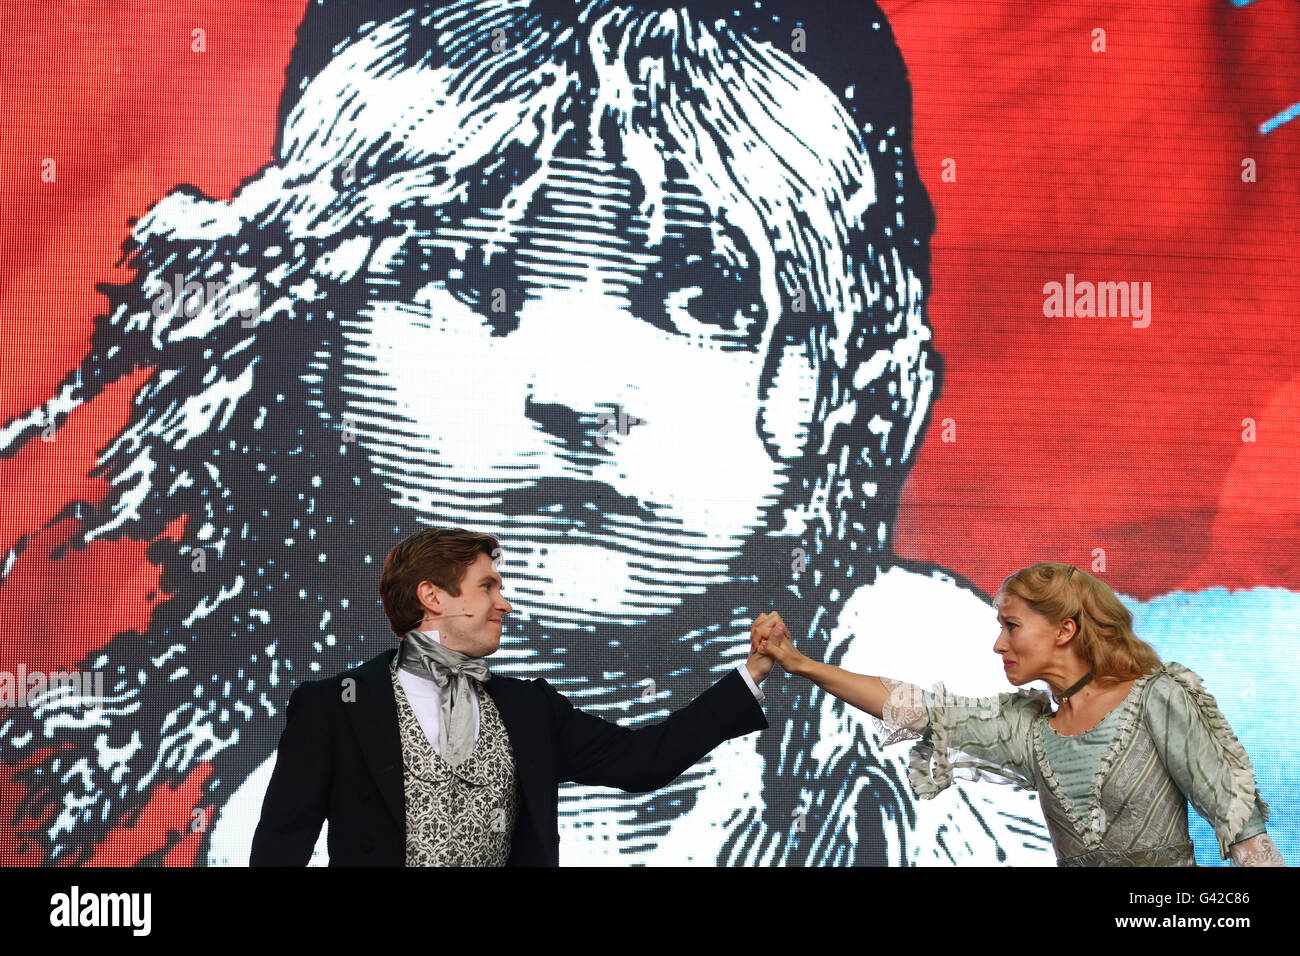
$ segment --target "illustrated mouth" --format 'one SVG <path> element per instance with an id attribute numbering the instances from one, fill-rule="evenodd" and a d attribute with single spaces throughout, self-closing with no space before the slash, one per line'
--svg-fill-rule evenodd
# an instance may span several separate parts
<path id="1" fill-rule="evenodd" d="M 547 482 L 544 489 L 539 482 L 522 489 L 514 489 L 503 492 L 501 507 L 504 513 L 521 517 L 535 516 L 550 525 L 561 523 L 574 527 L 596 527 L 613 515 L 644 522 L 655 521 L 655 514 L 634 497 L 622 494 L 603 482 L 568 479 L 556 482 Z"/>

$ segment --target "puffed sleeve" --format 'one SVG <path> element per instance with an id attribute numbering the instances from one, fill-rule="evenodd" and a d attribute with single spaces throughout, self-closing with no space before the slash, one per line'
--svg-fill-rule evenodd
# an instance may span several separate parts
<path id="1" fill-rule="evenodd" d="M 1029 789 L 1036 789 L 1033 773 L 1032 738 L 1033 721 L 1051 710 L 1046 694 L 1040 691 L 1023 691 L 979 698 L 951 695 L 940 684 L 921 694 L 927 717 L 925 735 L 912 749 L 908 771 L 910 785 L 918 798 L 931 799 L 952 784 L 955 770 L 968 779 L 981 779 L 1014 784 Z"/>
<path id="2" fill-rule="evenodd" d="M 1211 694 L 1202 685 L 1199 676 L 1176 662 L 1169 662 L 1150 680 L 1143 709 L 1145 722 L 1167 771 L 1195 808 L 1214 828 L 1222 858 L 1228 859 L 1232 845 L 1262 833 L 1270 810 L 1258 792 L 1251 762 Z"/>

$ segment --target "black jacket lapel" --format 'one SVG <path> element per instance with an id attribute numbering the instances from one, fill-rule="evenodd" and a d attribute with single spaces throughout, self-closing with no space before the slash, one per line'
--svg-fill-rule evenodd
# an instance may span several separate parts
<path id="1" fill-rule="evenodd" d="M 548 741 L 539 736 L 546 732 L 546 725 L 538 723 L 539 714 L 528 712 L 528 693 L 533 687 L 521 680 L 493 675 L 483 686 L 491 695 L 504 723 L 515 759 L 521 793 L 540 846 L 550 848 L 552 831 L 557 824 L 556 809 L 550 797 L 550 788 L 555 782 Z"/>
<path id="2" fill-rule="evenodd" d="M 389 667 L 398 650 L 393 648 L 358 667 L 339 676 L 342 705 L 359 740 L 362 752 L 385 802 L 405 832 L 404 778 L 398 717 Z M 355 680 L 355 687 L 351 688 L 345 682 L 349 679 Z"/>

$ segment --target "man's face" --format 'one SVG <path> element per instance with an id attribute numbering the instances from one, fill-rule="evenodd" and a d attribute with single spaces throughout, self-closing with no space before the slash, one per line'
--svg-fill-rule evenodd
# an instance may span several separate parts
<path id="1" fill-rule="evenodd" d="M 718 580 L 763 522 L 763 510 L 781 491 L 783 476 L 760 436 L 758 385 L 766 344 L 742 348 L 740 333 L 698 323 L 682 308 L 674 312 L 676 330 L 659 329 L 600 291 L 543 291 L 520 306 L 518 326 L 502 336 L 484 316 L 440 289 L 422 304 L 385 303 L 375 306 L 350 356 L 374 387 L 350 400 L 361 443 L 369 448 L 376 471 L 397 489 L 394 500 L 442 524 L 490 527 L 502 540 L 525 620 L 612 620 L 669 613 L 688 595 L 701 593 Z M 786 408 L 790 423 L 810 407 L 816 380 L 782 369 L 774 400 Z M 387 405 L 383 431 L 366 429 L 365 421 L 379 396 Z"/>
<path id="2" fill-rule="evenodd" d="M 422 600 L 427 596 L 425 617 L 420 626 L 420 630 L 438 630 L 442 645 L 475 658 L 488 656 L 499 648 L 502 631 L 502 617 L 512 610 L 512 605 L 501 595 L 502 579 L 493 567 L 491 557 L 481 552 L 468 567 L 460 581 L 460 595 L 454 595 L 428 582 L 421 583 Z"/>

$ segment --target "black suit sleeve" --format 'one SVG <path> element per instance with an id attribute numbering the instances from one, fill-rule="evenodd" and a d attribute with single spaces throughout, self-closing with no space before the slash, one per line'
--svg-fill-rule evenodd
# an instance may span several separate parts
<path id="1" fill-rule="evenodd" d="M 562 781 L 614 787 L 630 792 L 646 792 L 662 788 L 723 741 L 768 727 L 761 707 L 741 675 L 734 670 L 685 707 L 656 724 L 634 729 L 620 726 L 577 709 L 545 681 L 537 681 L 548 691 L 557 738 L 557 777 Z"/>
<path id="2" fill-rule="evenodd" d="M 276 763 L 265 795 L 260 818 L 252 843 L 249 866 L 305 866 L 309 861 L 326 815 L 331 772 L 331 747 L 324 695 L 329 693 L 329 685 L 307 684 L 300 685 L 291 695 L 286 710 L 286 724 L 279 741 Z"/>

